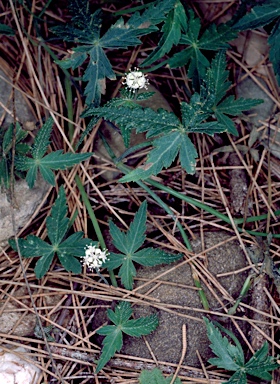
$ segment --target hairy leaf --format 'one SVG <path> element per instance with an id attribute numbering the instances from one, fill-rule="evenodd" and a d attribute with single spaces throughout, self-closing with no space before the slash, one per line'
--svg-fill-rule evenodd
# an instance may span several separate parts
<path id="1" fill-rule="evenodd" d="M 228 47 L 228 41 L 232 40 L 237 37 L 237 32 L 225 24 L 222 24 L 217 27 L 215 24 L 211 24 L 209 28 L 200 36 L 201 24 L 200 19 L 195 17 L 193 11 L 189 11 L 188 24 L 188 29 L 186 33 L 181 36 L 180 44 L 187 45 L 187 47 L 182 51 L 177 53 L 172 57 L 168 61 L 170 68 L 177 68 L 185 65 L 189 65 L 188 76 L 192 79 L 195 75 L 201 81 L 206 74 L 206 70 L 210 64 L 208 60 L 202 52 L 204 50 L 216 50 L 223 49 Z"/>
<path id="2" fill-rule="evenodd" d="M 49 118 L 39 131 L 31 148 L 31 153 L 32 157 L 27 157 L 26 155 L 20 154 L 16 157 L 15 162 L 16 169 L 22 171 L 27 171 L 26 180 L 28 184 L 29 188 L 33 188 L 37 178 L 38 172 L 39 171 L 45 180 L 52 185 L 55 185 L 55 178 L 52 170 L 62 170 L 72 166 L 86 159 L 92 155 L 92 153 L 70 153 L 62 154 L 62 149 L 45 155 L 48 146 L 50 142 L 50 138 L 53 122 L 52 118 Z"/>
<path id="3" fill-rule="evenodd" d="M 162 109 L 157 112 L 150 108 L 140 108 L 142 107 L 131 108 L 118 103 L 117 104 L 108 102 L 105 107 L 87 109 L 82 115 L 82 117 L 95 116 L 102 117 L 105 119 L 115 123 L 120 128 L 126 147 L 129 145 L 130 136 L 132 129 L 136 128 L 137 133 L 148 131 L 147 137 L 158 135 L 159 133 L 163 131 L 167 132 L 176 129 L 179 123 L 178 119 L 174 114 Z"/>
<path id="4" fill-rule="evenodd" d="M 147 163 L 143 166 L 138 168 L 121 178 L 120 182 L 136 181 L 140 179 L 146 179 L 152 175 L 156 175 L 161 171 L 163 167 L 167 167 L 171 165 L 178 153 L 180 149 L 182 141 L 183 134 L 177 131 L 173 132 L 170 132 L 165 135 L 158 138 L 153 141 L 153 145 L 154 147 L 151 151 L 148 156 Z"/>
<path id="5" fill-rule="evenodd" d="M 220 129 L 220 132 L 227 131 L 234 135 L 238 135 L 234 122 L 226 115 L 233 116 L 239 116 L 244 111 L 246 111 L 263 102 L 263 100 L 257 99 L 248 99 L 240 98 L 236 100 L 232 95 L 225 98 L 226 92 L 229 87 L 229 83 L 227 80 L 228 71 L 226 69 L 226 64 L 225 53 L 221 50 L 215 57 L 212 62 L 210 67 L 207 72 L 202 89 L 202 96 L 207 102 L 205 105 L 206 110 L 215 116 L 218 121 Z M 204 132 L 210 134 L 211 128 L 210 126 L 210 132 Z M 217 133 L 219 128 L 217 126 Z M 214 125 L 212 128 L 215 130 Z M 210 97 L 207 95 L 213 95 Z"/>
<path id="6" fill-rule="evenodd" d="M 279 367 L 280 366 L 276 361 L 276 359 L 268 355 L 269 350 L 267 340 L 263 345 L 252 357 L 245 365 L 246 373 L 265 380 L 272 380 L 272 376 L 269 372 Z"/>
<path id="7" fill-rule="evenodd" d="M 272 376 L 269 372 L 279 367 L 280 365 L 276 362 L 276 358 L 268 356 L 268 345 L 267 341 L 251 358 L 245 365 L 244 356 L 240 343 L 233 334 L 218 324 L 218 327 L 226 333 L 235 341 L 236 345 L 231 344 L 226 337 L 223 337 L 219 329 L 211 322 L 207 318 L 203 318 L 206 324 L 208 337 L 211 342 L 210 347 L 217 357 L 209 359 L 209 363 L 228 370 L 235 371 L 232 377 L 225 384 L 246 384 L 247 382 L 246 375 L 248 374 L 266 380 L 271 380 Z"/>
<path id="8" fill-rule="evenodd" d="M 81 263 L 75 258 L 85 256 L 85 246 L 92 242 L 88 239 L 82 239 L 83 232 L 77 232 L 69 236 L 67 239 L 63 240 L 68 229 L 69 220 L 66 216 L 67 212 L 66 196 L 63 187 L 61 187 L 57 198 L 52 208 L 51 213 L 47 220 L 46 226 L 50 243 L 49 243 L 34 235 L 30 235 L 25 239 L 18 239 L 18 245 L 22 256 L 26 258 L 35 257 L 40 257 L 36 264 L 34 271 L 37 278 L 42 278 L 47 272 L 54 258 L 55 254 L 57 254 L 60 261 L 63 266 L 68 272 L 81 273 Z M 13 249 L 17 251 L 17 248 L 15 240 L 10 240 L 9 242 Z"/>
<path id="9" fill-rule="evenodd" d="M 176 1 L 174 8 L 170 11 L 162 28 L 163 34 L 156 48 L 141 65 L 142 67 L 151 65 L 154 62 L 162 57 L 171 50 L 172 46 L 178 44 L 180 40 L 181 36 L 182 30 L 186 32 L 187 28 L 187 21 L 185 11 L 183 6 L 180 1 Z"/>
<path id="10" fill-rule="evenodd" d="M 273 21 L 276 17 L 280 16 L 280 5 L 278 0 L 266 0 L 263 4 L 253 7 L 250 12 L 239 20 L 233 27 L 239 30 L 255 29 L 264 26 Z"/>
<path id="11" fill-rule="evenodd" d="M 218 357 L 209 359 L 210 363 L 217 366 L 217 367 L 222 368 L 233 371 L 237 371 L 241 366 L 236 363 L 236 359 L 241 359 L 240 352 L 238 348 L 229 343 L 228 339 L 222 336 L 221 332 L 206 318 L 204 318 L 207 328 L 207 333 L 208 337 L 211 342 L 210 346 L 212 350 Z"/>
<path id="12" fill-rule="evenodd" d="M 102 14 L 100 9 L 91 15 L 87 1 L 70 0 L 69 5 L 69 9 L 73 15 L 72 19 L 72 23 L 65 26 L 60 26 L 53 28 L 53 32 L 65 40 L 80 44 L 77 48 L 73 48 L 73 56 L 57 62 L 64 68 L 70 68 L 74 69 L 83 64 L 87 57 L 90 58 L 82 80 L 88 82 L 85 89 L 86 103 L 88 106 L 92 103 L 97 107 L 100 103 L 101 95 L 105 79 L 116 80 L 115 74 L 104 50 L 107 49 L 126 49 L 130 46 L 135 46 L 141 44 L 139 37 L 151 32 L 157 30 L 156 24 L 160 23 L 164 18 L 166 13 L 170 11 L 174 6 L 175 0 L 156 1 L 141 15 L 137 12 L 125 23 L 121 16 L 100 38 L 100 31 L 102 24 Z"/>
<path id="13" fill-rule="evenodd" d="M 109 223 L 110 233 L 112 237 L 114 246 L 123 253 L 119 254 L 111 252 L 109 259 L 103 266 L 109 270 L 113 270 L 120 267 L 119 273 L 122 283 L 126 289 L 133 289 L 133 280 L 136 275 L 136 270 L 134 264 L 135 263 L 145 266 L 153 266 L 166 263 L 168 264 L 182 258 L 182 254 L 175 255 L 169 254 L 159 249 L 149 248 L 139 249 L 143 244 L 145 240 L 146 223 L 147 213 L 147 204 L 145 200 L 141 205 L 138 211 L 135 215 L 134 219 L 126 233 L 122 231 L 112 222 Z"/>
<path id="14" fill-rule="evenodd" d="M 132 315 L 132 310 L 129 302 L 120 302 L 113 312 L 110 308 L 107 313 L 109 319 L 112 321 L 114 325 L 108 325 L 101 328 L 97 331 L 98 334 L 106 336 L 102 343 L 103 345 L 102 352 L 96 368 L 96 373 L 98 373 L 114 355 L 116 351 L 120 351 L 123 344 L 123 333 L 136 337 L 149 334 L 157 328 L 158 324 L 158 318 L 154 315 L 142 318 L 128 320 Z"/>
<path id="15" fill-rule="evenodd" d="M 153 370 L 143 370 L 140 375 L 139 378 L 139 384 L 148 384 L 146 383 L 153 384 L 170 384 L 171 380 L 173 379 L 173 375 L 170 377 L 165 378 L 162 373 L 158 368 L 154 368 Z M 174 382 L 174 384 L 180 384 L 182 383 L 180 379 L 176 378 Z"/>
<path id="16" fill-rule="evenodd" d="M 48 232 L 48 236 L 50 240 L 53 245 L 58 245 L 62 240 L 66 233 L 68 226 L 69 220 L 66 216 L 67 212 L 66 196 L 64 188 L 60 188 L 59 193 L 55 202 L 51 210 L 51 214 L 46 220 L 46 225 Z"/>

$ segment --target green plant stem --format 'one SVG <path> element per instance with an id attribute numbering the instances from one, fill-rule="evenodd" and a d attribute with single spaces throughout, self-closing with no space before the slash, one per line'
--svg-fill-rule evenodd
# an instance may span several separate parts
<path id="1" fill-rule="evenodd" d="M 75 177 L 75 181 L 78 188 L 81 194 L 81 196 L 86 208 L 92 223 L 94 227 L 95 232 L 99 242 L 102 249 L 107 249 L 106 246 L 102 233 L 94 212 L 92 208 L 86 192 L 79 176 L 77 174 Z M 113 286 L 117 288 L 117 282 L 114 274 L 113 271 L 109 271 L 110 278 Z"/>
<path id="2" fill-rule="evenodd" d="M 74 118 L 74 116 L 72 104 L 72 95 L 71 82 L 69 77 L 65 77 L 65 81 L 64 82 L 65 84 L 66 96 L 68 119 L 70 120 L 68 123 L 69 134 L 69 138 L 71 138 L 71 142 L 72 141 L 74 134 L 74 127 L 72 122 Z"/>
<path id="3" fill-rule="evenodd" d="M 231 225 L 230 219 L 225 215 L 203 203 L 197 200 L 187 196 L 168 187 L 159 183 L 147 177 L 146 181 L 150 184 L 157 188 L 170 194 L 186 202 L 206 211 L 212 214 L 218 218 Z M 236 219 L 232 219 L 236 225 L 250 222 L 254 222 L 259 220 L 263 220 L 267 218 L 267 214 L 263 214 L 265 215 L 261 215 L 247 218 L 245 221 L 244 218 Z M 244 230 L 241 228 L 237 227 L 239 232 L 246 232 L 255 236 L 259 236 L 266 237 L 270 234 L 267 233 L 257 232 L 249 230 Z M 275 216 L 280 216 L 280 209 L 274 212 Z M 272 237 L 276 238 L 280 238 L 280 234 L 273 234 Z"/>
<path id="4" fill-rule="evenodd" d="M 107 249 L 100 227 L 87 195 L 80 177 L 77 174 L 74 179 L 79 190 L 83 201 L 87 210 L 89 216 L 93 225 L 95 232 L 101 248 L 104 250 Z M 68 117 L 70 121 L 73 121 L 73 116 L 72 95 L 72 90 L 69 76 L 65 78 L 65 83 L 67 94 Z M 109 271 L 109 275 L 113 286 L 117 288 L 117 283 L 116 278 L 113 271 Z M 74 133 L 73 124 L 69 121 L 69 137 L 71 143 Z"/>

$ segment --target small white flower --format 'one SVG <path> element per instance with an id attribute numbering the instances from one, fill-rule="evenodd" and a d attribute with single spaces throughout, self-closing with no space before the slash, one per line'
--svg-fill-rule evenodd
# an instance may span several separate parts
<path id="1" fill-rule="evenodd" d="M 100 268 L 101 268 L 103 263 L 108 259 L 109 254 L 107 250 L 106 249 L 102 251 L 102 250 L 95 245 L 87 245 L 85 249 L 85 257 L 82 258 L 82 264 L 87 266 L 88 269 L 92 271 L 95 268 L 98 272 Z"/>
<path id="2" fill-rule="evenodd" d="M 134 71 L 132 71 L 130 70 L 126 75 L 124 78 L 125 81 L 121 83 L 124 85 L 126 85 L 126 88 L 131 90 L 134 92 L 139 89 L 146 88 L 144 89 L 148 89 L 146 85 L 150 83 L 146 77 L 148 75 L 146 75 L 137 68 L 135 66 Z"/>

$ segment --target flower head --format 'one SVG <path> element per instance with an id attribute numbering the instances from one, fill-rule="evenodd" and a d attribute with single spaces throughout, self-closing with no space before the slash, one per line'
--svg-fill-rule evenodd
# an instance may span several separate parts
<path id="1" fill-rule="evenodd" d="M 96 269 L 98 272 L 100 268 L 101 268 L 103 263 L 108 259 L 109 254 L 107 250 L 108 249 L 103 250 L 103 251 L 95 245 L 87 245 L 85 248 L 85 257 L 82 258 L 82 264 L 87 266 L 87 268 L 91 270 Z"/>
<path id="2" fill-rule="evenodd" d="M 146 85 L 150 83 L 146 77 L 148 76 L 143 73 L 144 72 L 139 71 L 139 68 L 136 68 L 135 66 L 134 71 L 129 70 L 129 71 L 124 78 L 125 81 L 121 83 L 124 85 L 126 85 L 126 88 L 131 90 L 134 92 L 139 89 L 146 88 L 144 89 L 148 89 Z"/>

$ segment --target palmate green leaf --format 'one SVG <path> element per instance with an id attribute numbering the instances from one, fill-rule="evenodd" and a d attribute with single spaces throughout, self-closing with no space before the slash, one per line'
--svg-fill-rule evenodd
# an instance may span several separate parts
<path id="1" fill-rule="evenodd" d="M 250 12 L 239 20 L 233 27 L 236 29 L 240 30 L 255 29 L 266 25 L 273 21 L 276 17 L 280 16 L 280 5 L 278 0 L 266 0 L 262 5 L 258 5 L 252 8 Z"/>
<path id="2" fill-rule="evenodd" d="M 91 15 L 86 1 L 70 0 L 70 10 L 73 15 L 71 25 L 59 26 L 51 30 L 65 40 L 80 44 L 79 46 L 73 49 L 73 57 L 57 62 L 64 68 L 70 68 L 75 69 L 83 63 L 88 56 L 90 59 L 82 80 L 88 82 L 85 89 L 86 103 L 88 106 L 92 103 L 96 106 L 100 104 L 101 95 L 105 78 L 112 80 L 117 79 L 111 65 L 105 53 L 104 49 L 126 49 L 130 46 L 135 46 L 141 44 L 139 37 L 156 30 L 155 25 L 163 20 L 166 13 L 170 11 L 174 6 L 175 0 L 158 1 L 152 4 L 141 16 L 137 11 L 126 24 L 121 16 L 100 38 L 100 31 L 102 24 L 101 14 L 100 9 Z"/>
<path id="3" fill-rule="evenodd" d="M 209 107 L 213 103 L 214 97 L 210 95 L 210 101 L 208 97 L 202 98 L 199 94 L 195 93 L 191 98 L 189 104 L 185 102 L 181 102 L 182 121 L 186 131 L 190 132 L 194 130 L 199 128 L 200 124 L 211 115 Z"/>
<path id="4" fill-rule="evenodd" d="M 245 372 L 239 370 L 233 374 L 229 380 L 223 383 L 224 384 L 247 384 L 247 377 Z"/>
<path id="5" fill-rule="evenodd" d="M 109 319 L 116 325 L 122 325 L 129 320 L 129 319 L 132 315 L 132 310 L 131 306 L 129 302 L 118 302 L 120 303 L 116 306 L 115 311 L 108 309 L 107 314 Z"/>
<path id="6" fill-rule="evenodd" d="M 58 195 L 56 200 L 51 210 L 51 214 L 46 220 L 46 225 L 48 233 L 48 236 L 52 244 L 56 246 L 60 243 L 65 235 L 68 228 L 69 219 L 66 217 L 67 211 L 66 195 L 63 187 L 60 187 Z"/>
<path id="7" fill-rule="evenodd" d="M 270 46 L 269 58 L 273 65 L 274 71 L 278 82 L 280 85 L 280 50 L 279 46 L 280 32 L 280 4 L 278 0 L 266 0 L 263 4 L 254 6 L 250 12 L 243 17 L 234 24 L 233 28 L 240 30 L 254 29 L 265 26 L 275 20 L 276 22 L 272 30 L 268 39 L 268 42 Z"/>
<path id="8" fill-rule="evenodd" d="M 212 344 L 210 346 L 212 350 L 218 357 L 209 359 L 209 363 L 228 370 L 236 371 L 232 377 L 225 384 L 246 384 L 247 382 L 246 375 L 248 374 L 266 380 L 272 380 L 272 375 L 268 372 L 280 367 L 275 358 L 268 356 L 268 344 L 266 341 L 264 344 L 252 357 L 245 365 L 244 355 L 240 344 L 234 335 L 231 335 L 231 332 L 225 329 L 220 325 L 218 324 L 219 328 L 226 332 L 236 343 L 236 345 L 231 344 L 225 336 L 224 338 L 219 330 L 215 325 L 206 318 L 204 318 L 207 328 L 208 337 Z"/>
<path id="9" fill-rule="evenodd" d="M 157 328 L 158 324 L 158 318 L 154 315 L 134 320 L 128 320 L 132 315 L 132 310 L 129 302 L 120 302 L 113 312 L 110 308 L 107 313 L 109 318 L 115 325 L 108 325 L 101 328 L 97 331 L 98 334 L 106 336 L 102 343 L 103 345 L 102 352 L 96 368 L 96 373 L 98 373 L 114 355 L 116 351 L 120 351 L 123 344 L 123 333 L 137 337 L 149 334 Z"/>
<path id="10" fill-rule="evenodd" d="M 172 46 L 178 44 L 180 40 L 181 36 L 181 31 L 186 32 L 187 28 L 187 21 L 185 11 L 183 6 L 180 1 L 176 1 L 174 8 L 170 11 L 162 28 L 163 34 L 156 48 L 141 65 L 141 67 L 148 66 L 154 62 L 162 57 L 171 50 Z"/>
<path id="11" fill-rule="evenodd" d="M 202 108 L 212 115 L 214 115 L 218 121 L 216 133 L 226 131 L 236 136 L 238 133 L 234 123 L 227 115 L 234 116 L 238 116 L 244 111 L 250 110 L 253 107 L 263 102 L 262 100 L 256 99 L 248 99 L 240 98 L 236 100 L 233 95 L 225 98 L 226 92 L 229 87 L 229 83 L 227 80 L 228 71 L 226 69 L 226 60 L 224 51 L 221 51 L 216 55 L 211 64 L 211 66 L 207 71 L 202 87 L 202 97 L 205 101 Z M 215 133 L 215 125 L 209 126 L 209 131 L 204 133 L 211 134 L 211 129 L 213 129 L 212 133 Z M 197 130 L 201 132 L 201 126 Z"/>
<path id="12" fill-rule="evenodd" d="M 49 255 L 52 251 L 53 253 L 53 247 L 49 244 L 40 238 L 36 236 L 32 235 L 28 235 L 26 239 L 19 238 L 18 243 L 21 253 L 22 257 L 29 258 L 44 255 Z M 15 239 L 11 239 L 10 238 L 9 243 L 14 250 L 17 250 L 16 245 Z"/>
<path id="13" fill-rule="evenodd" d="M 158 1 L 150 2 L 148 5 L 147 9 L 141 15 L 137 12 L 134 14 L 132 16 L 129 23 L 138 27 L 143 27 L 143 24 L 149 22 L 154 26 L 160 23 L 166 19 L 166 14 L 175 7 L 176 0 L 156 0 Z"/>
<path id="14" fill-rule="evenodd" d="M 124 176 L 118 181 L 122 182 L 128 182 L 133 181 L 142 180 L 154 175 L 158 174 L 163 168 L 171 165 L 178 153 L 181 145 L 182 139 L 183 134 L 177 131 L 171 132 L 154 140 L 153 143 L 154 148 L 151 151 L 148 156 L 147 163 L 143 166 L 136 169 Z"/>
<path id="15" fill-rule="evenodd" d="M 126 147 L 128 147 L 131 133 L 132 130 L 136 128 L 137 133 L 148 131 L 147 137 L 155 136 L 163 132 L 168 132 L 177 128 L 180 122 L 176 115 L 163 109 L 159 109 L 157 112 L 149 108 L 144 108 L 140 107 L 132 108 L 109 102 L 104 107 L 96 108 L 88 108 L 82 115 L 82 117 L 95 116 L 102 117 L 105 119 L 115 123 L 121 130 L 124 141 Z"/>
<path id="16" fill-rule="evenodd" d="M 62 149 L 45 155 L 48 146 L 50 142 L 50 138 L 53 122 L 52 118 L 49 118 L 39 131 L 31 148 L 31 153 L 32 157 L 28 157 L 23 155 L 17 155 L 15 159 L 15 165 L 17 170 L 22 171 L 27 171 L 26 180 L 29 188 L 33 188 L 39 171 L 44 179 L 53 186 L 55 185 L 55 177 L 52 170 L 63 170 L 72 166 L 86 159 L 92 155 L 92 153 L 70 153 L 62 154 Z"/>
<path id="17" fill-rule="evenodd" d="M 211 67 L 208 71 L 208 77 L 207 78 L 208 82 L 213 81 L 213 89 L 211 89 L 215 96 L 214 102 L 216 106 L 224 97 L 231 84 L 228 80 L 228 76 L 229 72 L 226 68 L 226 56 L 224 50 L 219 51 L 211 62 Z M 207 88 L 210 89 L 209 82 Z"/>
<path id="18" fill-rule="evenodd" d="M 38 160 L 42 158 L 46 152 L 49 144 L 50 144 L 50 137 L 54 121 L 53 121 L 52 117 L 50 117 L 41 128 L 38 132 L 34 141 L 34 143 L 32 147 L 31 152 L 33 159 Z"/>
<path id="19" fill-rule="evenodd" d="M 147 210 L 147 204 L 146 199 L 141 205 L 139 209 L 136 213 L 134 217 L 134 219 L 130 225 L 129 229 L 126 234 L 126 236 L 127 252 L 132 254 L 137 251 L 136 250 L 140 248 L 144 242 L 146 237 L 145 234 L 146 230 Z"/>
<path id="20" fill-rule="evenodd" d="M 128 320 L 122 327 L 122 331 L 126 334 L 130 336 L 137 337 L 139 337 L 143 335 L 147 335 L 149 334 L 156 329 L 159 323 L 157 316 L 155 314 L 143 318 L 139 318 L 134 320 Z"/>
<path id="21" fill-rule="evenodd" d="M 229 96 L 216 107 L 216 108 L 220 113 L 227 114 L 231 116 L 236 116 L 240 115 L 243 111 L 246 111 L 263 102 L 263 100 L 259 99 L 245 99 L 241 97 L 236 100 L 235 100 L 234 96 Z"/>
<path id="22" fill-rule="evenodd" d="M 66 216 L 67 212 L 66 198 L 64 190 L 62 186 L 59 191 L 59 194 L 51 210 L 51 214 L 47 219 L 46 227 L 51 244 L 34 235 L 30 235 L 25 239 L 18 239 L 19 248 L 22 256 L 27 258 L 34 257 L 40 257 L 36 264 L 34 271 L 37 278 L 42 278 L 47 272 L 54 258 L 55 254 L 57 254 L 60 261 L 63 266 L 68 272 L 79 273 L 81 272 L 81 263 L 75 258 L 85 256 L 85 248 L 88 244 L 93 242 L 88 239 L 82 239 L 83 232 L 76 232 L 63 241 L 63 239 L 68 229 L 69 220 Z M 9 242 L 13 249 L 17 251 L 16 243 L 15 240 L 10 240 Z"/>
<path id="23" fill-rule="evenodd" d="M 187 45 L 186 49 L 177 53 L 172 57 L 168 61 L 170 68 L 177 68 L 185 65 L 189 65 L 188 76 L 192 78 L 197 75 L 200 81 L 204 78 L 206 71 L 210 64 L 208 60 L 202 52 L 204 50 L 216 50 L 228 48 L 228 42 L 236 38 L 238 33 L 230 27 L 224 24 L 217 26 L 215 24 L 211 24 L 209 28 L 199 37 L 201 28 L 200 19 L 195 17 L 193 11 L 189 11 L 188 24 L 188 28 L 187 33 L 182 35 L 180 42 L 180 44 Z"/>
<path id="24" fill-rule="evenodd" d="M 145 179 L 153 175 L 157 175 L 165 166 L 165 168 L 169 167 L 180 151 L 180 159 L 183 160 L 182 165 L 188 173 L 193 174 L 195 171 L 195 166 L 197 153 L 193 144 L 188 137 L 186 133 L 176 130 L 158 138 L 153 141 L 153 145 L 154 147 L 149 154 L 146 164 L 141 167 L 139 167 L 123 177 L 118 181 L 125 182 L 136 181 L 141 179 Z"/>
<path id="25" fill-rule="evenodd" d="M 4 155 L 7 155 L 12 148 L 13 144 L 14 126 L 14 124 L 10 124 L 4 135 L 1 150 Z M 27 136 L 27 132 L 23 130 L 18 122 L 16 122 L 16 127 L 15 134 L 16 138 L 15 139 L 15 143 L 17 144 L 21 141 Z"/>
<path id="26" fill-rule="evenodd" d="M 206 324 L 208 337 L 211 342 L 210 346 L 212 350 L 218 357 L 209 359 L 209 363 L 218 366 L 216 367 L 227 369 L 227 370 L 236 371 L 240 369 L 240 365 L 235 361 L 240 361 L 244 360 L 244 356 L 240 356 L 240 349 L 230 343 L 227 338 L 222 336 L 221 332 L 207 318 L 203 318 Z"/>
<path id="27" fill-rule="evenodd" d="M 123 343 L 123 338 L 121 329 L 120 329 L 115 326 L 107 326 L 107 328 L 105 331 L 107 335 L 106 336 L 102 343 L 103 344 L 102 353 L 98 362 L 95 372 L 98 373 L 107 363 L 115 354 L 118 350 L 118 353 L 122 347 Z M 102 327 L 101 329 L 96 332 L 101 335 L 105 335 L 102 332 Z"/>
<path id="28" fill-rule="evenodd" d="M 10 26 L 0 23 L 0 35 L 14 36 L 15 34 L 15 32 Z"/>
<path id="29" fill-rule="evenodd" d="M 152 369 L 154 370 L 143 370 L 140 375 L 139 378 L 139 384 L 148 384 L 146 383 L 153 384 L 170 384 L 171 380 L 173 379 L 173 375 L 169 377 L 165 378 L 162 372 L 157 368 Z M 177 377 L 174 382 L 174 384 L 182 384 L 181 380 Z"/>
<path id="30" fill-rule="evenodd" d="M 136 271 L 134 263 L 137 263 L 144 266 L 153 266 L 161 264 L 168 264 L 182 258 L 182 254 L 173 255 L 165 252 L 159 249 L 149 248 L 145 248 L 141 250 L 138 250 L 143 244 L 145 240 L 146 223 L 147 213 L 147 204 L 145 200 L 141 205 L 132 222 L 127 233 L 125 233 L 119 229 L 116 225 L 111 222 L 109 223 L 110 233 L 112 237 L 114 246 L 123 253 L 121 254 L 111 252 L 109 258 L 103 266 L 110 271 L 120 267 L 119 273 L 118 273 L 125 288 L 131 290 L 133 287 L 133 280 L 136 275 Z"/>
<path id="31" fill-rule="evenodd" d="M 163 264 L 168 264 L 172 263 L 181 259 L 183 255 L 181 254 L 171 254 L 164 251 L 158 248 L 156 248 L 149 247 L 141 250 L 133 254 L 133 261 L 143 266 L 153 266 Z"/>
<path id="32" fill-rule="evenodd" d="M 276 359 L 268 355 L 269 350 L 267 340 L 263 345 L 252 357 L 245 365 L 245 369 L 246 373 L 259 378 L 266 380 L 272 380 L 272 375 L 268 372 L 280 367 L 278 366 L 280 366 L 276 361 Z"/>

